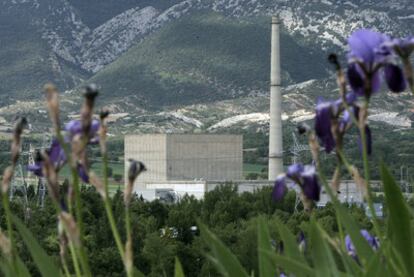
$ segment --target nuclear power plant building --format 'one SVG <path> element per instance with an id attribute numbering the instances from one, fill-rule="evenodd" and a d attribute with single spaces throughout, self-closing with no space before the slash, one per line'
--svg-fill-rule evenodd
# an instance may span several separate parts
<path id="1" fill-rule="evenodd" d="M 147 184 L 162 183 L 173 181 L 201 181 L 205 180 L 224 181 L 241 180 L 243 176 L 243 139 L 241 135 L 192 134 L 147 134 L 143 135 L 126 135 L 124 143 L 125 163 L 125 171 L 129 167 L 128 160 L 133 159 L 143 162 L 147 166 L 147 171 L 138 178 L 135 184 L 135 191 L 146 190 Z"/>

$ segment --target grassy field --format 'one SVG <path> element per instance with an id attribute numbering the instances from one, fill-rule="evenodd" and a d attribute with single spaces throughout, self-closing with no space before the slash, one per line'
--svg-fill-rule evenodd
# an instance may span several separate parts
<path id="1" fill-rule="evenodd" d="M 265 167 L 266 169 L 266 166 L 261 164 L 244 164 L 243 167 L 243 172 L 244 176 L 245 176 L 250 173 L 256 173 L 260 174 Z"/>

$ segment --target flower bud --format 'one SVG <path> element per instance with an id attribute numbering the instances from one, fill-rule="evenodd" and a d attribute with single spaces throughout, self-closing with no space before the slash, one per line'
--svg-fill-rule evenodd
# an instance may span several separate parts
<path id="1" fill-rule="evenodd" d="M 340 68 L 340 63 L 339 63 L 337 55 L 333 53 L 331 53 L 330 55 L 329 53 L 328 60 L 329 62 L 334 65 L 336 70 L 339 70 Z"/>
<path id="2" fill-rule="evenodd" d="M 306 134 L 307 133 L 311 130 L 310 126 L 305 123 L 301 123 L 297 125 L 297 130 L 300 135 Z"/>
<path id="3" fill-rule="evenodd" d="M 99 178 L 94 172 L 90 172 L 89 175 L 89 180 L 91 185 L 94 186 L 97 191 L 105 201 L 107 197 L 104 186 L 102 182 Z"/>
<path id="4" fill-rule="evenodd" d="M 50 118 L 57 132 L 60 128 L 59 113 L 59 97 L 57 89 L 53 84 L 47 84 L 44 86 L 44 90 L 46 95 L 46 100 Z"/>
<path id="5" fill-rule="evenodd" d="M 2 190 L 1 190 L 3 194 L 7 193 L 7 192 L 9 188 L 10 183 L 14 173 L 13 167 L 11 165 L 4 170 L 2 184 Z"/>
<path id="6" fill-rule="evenodd" d="M 127 207 L 129 205 L 132 195 L 133 186 L 136 179 L 141 173 L 146 171 L 147 170 L 144 164 L 141 162 L 131 159 L 129 159 L 130 165 L 128 173 L 128 182 L 124 192 L 124 201 Z"/>
<path id="7" fill-rule="evenodd" d="M 92 84 L 85 87 L 84 94 L 85 100 L 81 111 L 82 127 L 83 135 L 88 138 L 90 137 L 90 130 L 92 121 L 92 117 L 95 100 L 99 93 L 97 89 L 96 85 Z"/>
<path id="8" fill-rule="evenodd" d="M 16 124 L 14 131 L 13 139 L 11 149 L 12 166 L 15 166 L 19 157 L 20 151 L 21 141 L 21 137 L 23 130 L 27 124 L 27 121 L 25 117 L 21 117 Z"/>
<path id="9" fill-rule="evenodd" d="M 110 112 L 107 110 L 102 110 L 99 115 L 100 115 L 100 117 L 101 121 L 102 121 L 109 116 Z"/>

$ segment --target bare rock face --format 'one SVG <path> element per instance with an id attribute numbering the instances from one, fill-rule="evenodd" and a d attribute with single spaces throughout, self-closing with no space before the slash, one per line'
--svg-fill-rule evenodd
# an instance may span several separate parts
<path id="1" fill-rule="evenodd" d="M 12 96 L 0 100 L 0 114 L 10 118 L 13 113 L 31 112 L 43 120 L 43 111 L 39 112 L 40 106 L 32 102 L 38 101 L 40 88 L 47 81 L 55 82 L 63 90 L 75 90 L 65 95 L 65 113 L 70 114 L 77 110 L 76 88 L 91 78 L 95 80 L 122 78 L 124 73 L 117 70 L 126 66 L 124 57 L 166 28 L 191 16 L 207 14 L 218 14 L 225 17 L 227 21 L 210 22 L 212 17 L 193 17 L 204 21 L 200 25 L 220 26 L 233 20 L 239 22 L 258 20 L 257 25 L 265 25 L 267 16 L 278 14 L 283 22 L 283 35 L 290 38 L 301 52 L 296 54 L 297 59 L 281 60 L 285 67 L 284 119 L 296 122 L 311 119 L 313 106 L 316 95 L 333 95 L 334 85 L 327 72 L 317 77 L 312 77 L 309 68 L 296 64 L 301 57 L 318 48 L 318 58 L 332 51 L 344 53 L 346 49 L 346 39 L 353 30 L 363 27 L 372 28 L 397 36 L 408 36 L 411 32 L 410 28 L 414 23 L 414 7 L 409 0 L 352 0 L 344 1 L 322 0 L 311 1 L 293 0 L 167 0 L 118 1 L 44 0 L 0 0 L 0 17 L 2 45 L 0 49 L 0 95 L 5 94 Z M 219 53 L 230 52 L 226 57 L 217 56 L 214 46 L 202 50 L 206 53 L 206 60 L 216 57 L 221 64 L 207 74 L 198 70 L 200 65 L 177 56 L 175 60 L 168 60 L 172 64 L 184 63 L 176 71 L 174 66 L 162 68 L 157 63 L 147 70 L 134 72 L 126 77 L 125 87 L 117 86 L 122 92 L 111 90 L 112 96 L 106 100 L 117 113 L 130 115 L 118 117 L 129 124 L 134 121 L 134 115 L 145 116 L 148 112 L 147 103 L 162 109 L 169 105 L 153 100 L 149 100 L 149 94 L 136 84 L 149 83 L 149 87 L 172 95 L 174 108 L 168 107 L 163 111 L 156 111 L 144 118 L 159 125 L 161 121 L 170 127 L 177 126 L 181 129 L 192 128 L 218 129 L 224 126 L 243 124 L 267 124 L 266 112 L 267 106 L 267 52 L 260 56 L 265 61 L 252 66 L 264 68 L 266 75 L 260 82 L 251 85 L 238 82 L 245 73 L 223 78 L 225 68 L 235 60 L 228 60 L 234 53 L 225 49 Z M 405 110 L 408 98 L 391 99 L 386 98 L 376 100 L 377 108 L 370 120 L 383 122 L 402 127 L 409 126 L 411 122 Z M 232 36 L 216 42 L 216 47 L 227 43 L 227 47 L 236 49 Z M 190 86 L 182 80 L 203 82 L 202 86 Z M 190 36 L 197 40 L 200 35 L 189 27 Z M 170 81 L 153 86 L 153 82 L 166 79 Z M 138 74 L 141 78 L 136 82 L 128 82 Z M 160 50 L 155 47 L 148 50 L 153 54 Z M 257 52 L 268 50 L 257 46 Z M 319 70 L 320 65 L 314 65 L 315 71 Z M 168 47 L 184 47 L 177 44 Z M 291 76 L 307 76 L 296 79 Z M 305 60 L 302 64 L 313 63 Z M 217 99 L 208 95 L 218 95 Z M 198 108 L 205 104 L 199 113 Z M 189 94 L 193 99 L 188 101 Z"/>

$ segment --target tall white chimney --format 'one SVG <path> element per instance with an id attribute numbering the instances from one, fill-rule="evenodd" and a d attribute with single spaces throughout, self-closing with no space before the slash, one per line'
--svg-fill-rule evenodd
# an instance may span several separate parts
<path id="1" fill-rule="evenodd" d="M 276 17 L 272 17 L 271 54 L 271 70 L 270 83 L 271 87 L 270 92 L 270 116 L 269 139 L 269 157 L 268 176 L 269 180 L 274 181 L 277 177 L 277 176 L 283 172 L 283 147 L 282 124 L 282 117 L 281 119 L 282 111 L 281 81 L 280 70 L 281 72 L 280 61 L 280 20 Z"/>

